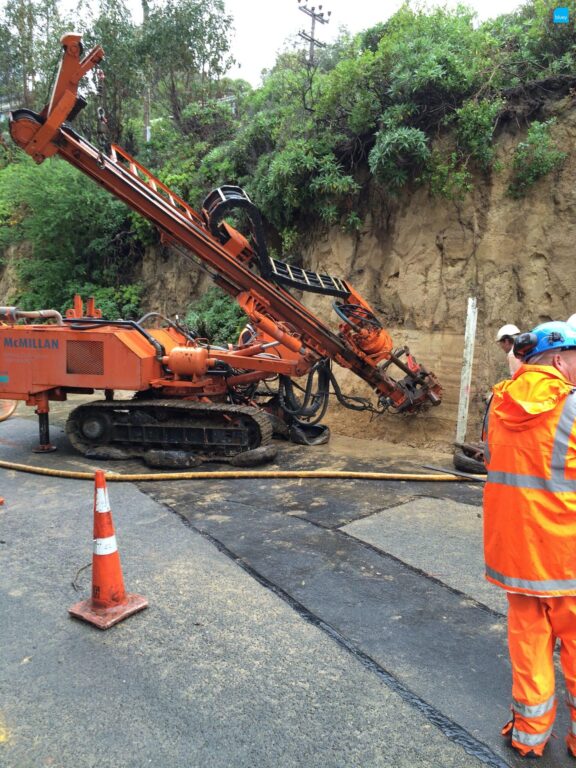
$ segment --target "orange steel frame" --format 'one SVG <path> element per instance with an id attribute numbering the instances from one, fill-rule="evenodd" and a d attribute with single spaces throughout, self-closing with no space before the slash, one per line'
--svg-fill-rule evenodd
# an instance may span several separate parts
<path id="1" fill-rule="evenodd" d="M 103 59 L 103 50 L 97 45 L 82 59 L 81 35 L 69 34 L 62 37 L 63 55 L 59 75 L 49 103 L 39 115 L 21 110 L 10 115 L 10 130 L 13 140 L 38 163 L 51 156 L 58 154 L 154 224 L 166 241 L 177 243 L 200 260 L 208 269 L 217 284 L 236 299 L 258 330 L 258 341 L 277 341 L 276 352 L 281 358 L 272 359 L 253 356 L 260 351 L 219 350 L 217 356 L 236 368 L 253 371 L 239 378 L 237 382 L 261 378 L 274 372 L 293 376 L 303 375 L 320 359 L 329 358 L 352 371 L 371 385 L 374 390 L 399 408 L 406 403 L 406 394 L 378 365 L 390 355 L 391 339 L 385 331 L 352 331 L 348 325 L 340 326 L 341 336 L 336 335 L 288 292 L 252 271 L 247 264 L 255 258 L 252 246 L 242 234 L 225 224 L 230 239 L 223 245 L 209 230 L 202 216 L 120 148 L 113 145 L 108 155 L 100 151 L 72 130 L 65 122 L 76 104 L 78 85 L 82 77 Z M 411 371 L 421 372 L 428 385 L 422 399 L 438 404 L 441 390 L 434 377 L 409 358 L 407 364 Z M 146 384 L 161 385 L 177 391 L 185 387 L 183 382 L 167 381 L 159 366 Z M 351 289 L 347 301 L 373 311 L 360 295 Z M 119 358 L 116 370 L 120 372 L 125 364 Z M 133 389 L 143 389 L 143 381 Z M 55 387 L 63 382 L 50 381 Z M 16 392 L 6 396 L 19 397 Z"/>

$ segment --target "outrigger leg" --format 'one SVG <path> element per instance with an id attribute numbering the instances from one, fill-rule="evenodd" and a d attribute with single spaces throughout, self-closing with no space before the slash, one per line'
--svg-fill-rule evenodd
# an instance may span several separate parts
<path id="1" fill-rule="evenodd" d="M 48 398 L 44 393 L 36 398 L 37 406 L 35 412 L 38 416 L 39 434 L 39 445 L 31 450 L 35 453 L 39 453 L 52 452 L 58 449 L 50 443 L 49 422 L 49 407 Z"/>

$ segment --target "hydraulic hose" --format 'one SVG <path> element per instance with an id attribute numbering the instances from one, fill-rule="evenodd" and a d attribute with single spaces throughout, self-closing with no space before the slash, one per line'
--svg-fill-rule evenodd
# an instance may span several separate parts
<path id="1" fill-rule="evenodd" d="M 309 372 L 302 402 L 298 402 L 295 395 L 293 382 L 286 376 L 280 376 L 281 382 L 278 393 L 282 409 L 293 418 L 295 422 L 304 426 L 310 426 L 318 424 L 322 419 L 328 407 L 329 387 L 331 373 L 328 362 L 324 360 L 318 362 Z M 316 375 L 318 379 L 318 390 L 312 395 L 313 380 Z"/>
<path id="2" fill-rule="evenodd" d="M 272 471 L 250 470 L 209 471 L 129 474 L 106 472 L 106 480 L 110 482 L 133 482 L 156 481 L 190 480 L 251 479 L 343 479 L 381 481 L 400 481 L 452 482 L 473 479 L 447 473 L 443 474 L 362 472 L 335 470 L 280 470 Z M 94 481 L 94 473 L 54 469 L 10 462 L 0 461 L 0 469 L 4 469 L 46 476 Z"/>

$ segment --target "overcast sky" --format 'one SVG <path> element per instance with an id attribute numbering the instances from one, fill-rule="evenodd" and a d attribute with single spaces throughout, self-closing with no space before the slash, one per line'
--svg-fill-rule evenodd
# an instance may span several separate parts
<path id="1" fill-rule="evenodd" d="M 272 68 L 278 51 L 283 49 L 285 41 L 302 31 L 310 32 L 310 17 L 299 10 L 298 0 L 224 0 L 228 11 L 234 18 L 235 34 L 232 51 L 241 66 L 227 73 L 233 77 L 241 77 L 255 86 L 259 85 L 261 70 Z M 390 2 L 370 0 L 301 0 L 310 8 L 315 7 L 318 12 L 320 4 L 324 13 L 331 11 L 329 24 L 316 24 L 315 38 L 329 43 L 338 34 L 340 27 L 346 27 L 352 34 L 361 31 L 389 18 L 401 6 L 401 0 Z M 479 18 L 484 19 L 509 12 L 523 4 L 520 0 L 474 0 L 465 3 L 476 9 Z M 454 8 L 457 2 L 428 2 L 429 5 L 446 5 Z M 302 48 L 308 44 L 302 39 Z"/>

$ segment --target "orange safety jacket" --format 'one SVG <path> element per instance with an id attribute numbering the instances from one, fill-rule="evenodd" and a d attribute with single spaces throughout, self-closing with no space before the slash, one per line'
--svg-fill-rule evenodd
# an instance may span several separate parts
<path id="1" fill-rule="evenodd" d="M 495 386 L 488 419 L 486 452 L 487 478 L 484 494 L 484 548 L 487 580 L 509 591 L 538 596 L 576 595 L 576 389 L 552 366 L 523 365 L 513 379 L 501 382 Z"/>

